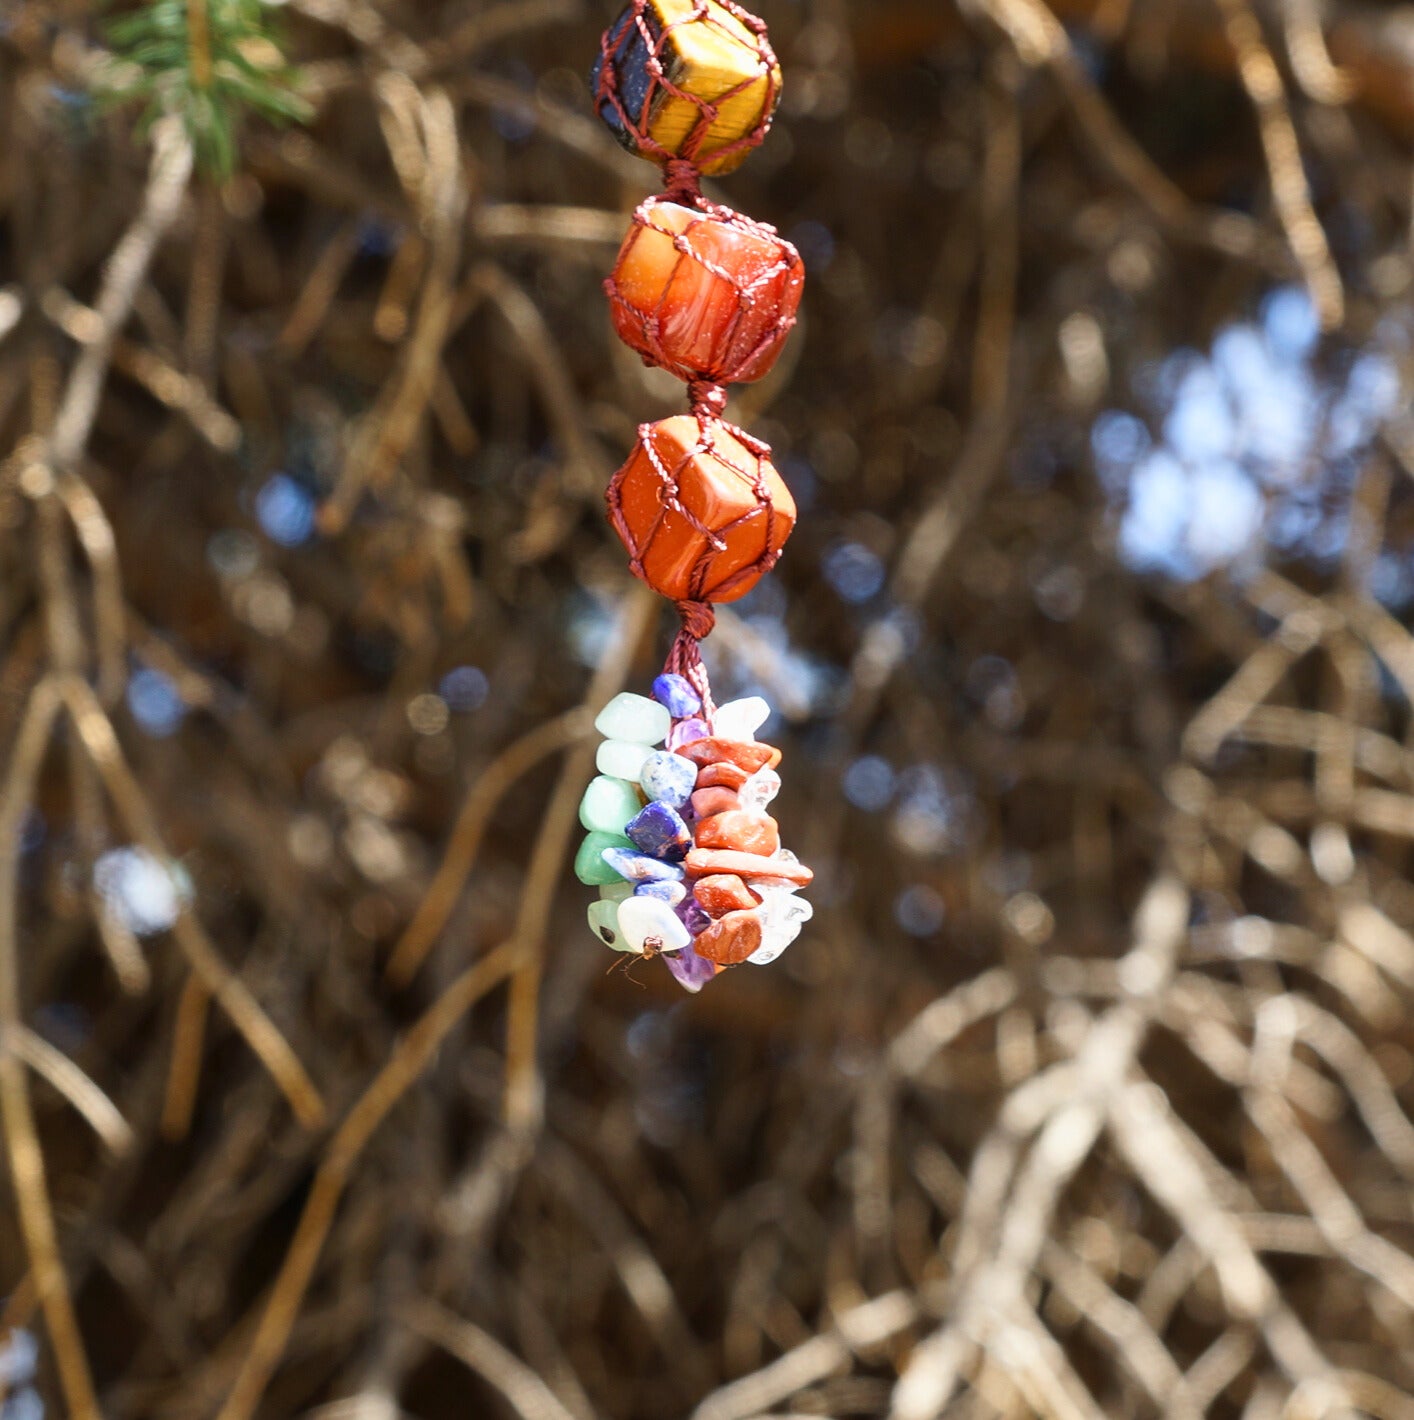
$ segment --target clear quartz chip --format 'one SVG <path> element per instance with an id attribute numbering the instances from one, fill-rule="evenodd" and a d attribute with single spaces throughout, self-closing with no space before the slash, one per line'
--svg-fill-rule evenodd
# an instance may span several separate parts
<path id="1" fill-rule="evenodd" d="M 732 701 L 718 707 L 712 719 L 712 733 L 719 738 L 735 742 L 751 742 L 755 740 L 757 733 L 770 717 L 770 706 L 762 697 L 754 696 Z"/>

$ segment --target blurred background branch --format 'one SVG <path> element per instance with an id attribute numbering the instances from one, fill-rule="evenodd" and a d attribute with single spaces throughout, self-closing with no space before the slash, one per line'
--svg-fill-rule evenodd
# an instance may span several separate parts
<path id="1" fill-rule="evenodd" d="M 0 1414 L 181 1420 L 475 1415 L 605 1417 L 1409 1416 L 1414 1410 L 1414 890 L 1414 496 L 1408 392 L 1414 367 L 1414 9 L 1301 0 L 761 0 L 787 80 L 773 136 L 720 190 L 798 245 L 810 275 L 792 357 L 730 410 L 772 443 L 804 516 L 777 573 L 723 615 L 708 650 L 719 695 L 766 693 L 785 758 L 781 811 L 817 872 L 817 918 L 788 956 L 682 1000 L 664 975 L 609 970 L 565 867 L 594 709 L 621 686 L 643 688 L 667 638 L 602 519 L 601 489 L 642 421 L 673 410 L 680 392 L 612 340 L 599 281 L 652 175 L 594 121 L 585 76 L 609 0 L 168 0 L 156 5 L 10 2 L 0 16 L 0 710 Z"/>

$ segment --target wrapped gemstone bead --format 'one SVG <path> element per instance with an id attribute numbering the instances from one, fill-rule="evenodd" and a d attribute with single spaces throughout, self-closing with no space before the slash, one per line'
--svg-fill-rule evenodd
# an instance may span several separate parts
<path id="1" fill-rule="evenodd" d="M 659 198 L 652 198 L 639 206 L 606 286 L 616 333 L 649 364 L 664 368 L 686 381 L 701 380 L 719 384 L 756 381 L 769 371 L 795 322 L 803 287 L 804 267 L 796 250 L 769 228 L 740 219 L 731 221 Z"/>
<path id="2" fill-rule="evenodd" d="M 684 415 L 641 427 L 638 445 L 611 482 L 606 496 L 609 516 L 628 553 L 632 571 L 669 600 L 729 602 L 744 595 L 774 566 L 797 518 L 794 500 L 769 458 L 765 446 L 720 420 Z"/>
<path id="3" fill-rule="evenodd" d="M 748 24 L 716 0 L 649 0 L 640 17 L 626 9 L 607 31 L 590 79 L 598 111 L 615 136 L 629 150 L 661 162 L 679 156 L 691 159 L 708 175 L 730 172 L 743 161 L 754 135 L 768 123 L 781 93 L 781 72 L 758 20 Z"/>

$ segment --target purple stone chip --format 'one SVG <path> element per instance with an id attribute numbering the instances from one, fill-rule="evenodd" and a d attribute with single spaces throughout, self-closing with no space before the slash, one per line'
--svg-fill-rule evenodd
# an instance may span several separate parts
<path id="1" fill-rule="evenodd" d="M 679 952 L 663 956 L 663 961 L 678 982 L 689 992 L 696 993 L 716 975 L 716 969 L 713 963 L 697 955 L 690 945 Z"/>
<path id="2" fill-rule="evenodd" d="M 648 804 L 625 827 L 625 835 L 643 852 L 658 860 L 681 861 L 693 845 L 692 833 L 676 810 L 666 803 L 654 801 Z"/>
<path id="3" fill-rule="evenodd" d="M 695 897 L 688 897 L 676 908 L 678 915 L 694 938 L 712 925 L 712 919 L 702 906 L 696 901 Z"/>
<path id="4" fill-rule="evenodd" d="M 706 722 L 699 718 L 690 718 L 674 723 L 667 740 L 667 748 L 672 752 L 700 739 L 709 737 L 710 729 Z"/>
<path id="5" fill-rule="evenodd" d="M 672 673 L 664 673 L 653 680 L 652 697 L 668 709 L 675 720 L 697 715 L 701 708 L 701 698 L 686 678 Z"/>

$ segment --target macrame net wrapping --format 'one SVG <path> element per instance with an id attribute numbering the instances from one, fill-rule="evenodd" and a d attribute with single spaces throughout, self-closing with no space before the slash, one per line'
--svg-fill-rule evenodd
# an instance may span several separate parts
<path id="1" fill-rule="evenodd" d="M 803 285 L 803 264 L 795 247 L 780 237 L 772 227 L 715 205 L 706 211 L 652 197 L 637 208 L 612 274 L 604 282 L 616 331 L 649 364 L 664 368 L 684 380 L 720 384 L 755 381 L 768 373 L 795 322 Z"/>
<path id="2" fill-rule="evenodd" d="M 767 134 L 780 92 L 780 69 L 762 20 L 730 0 L 633 0 L 601 39 L 601 52 L 591 76 L 598 111 L 620 142 L 630 149 L 665 166 L 670 197 L 697 195 L 700 174 L 730 172 Z M 740 63 L 744 76 L 734 85 L 709 97 L 683 87 L 675 58 L 675 37 L 688 26 L 704 26 Z M 762 90 L 754 121 L 742 132 L 718 143 L 725 109 L 758 87 Z M 654 119 L 668 99 L 682 105 L 688 117 L 685 133 L 669 148 L 653 135 Z"/>
<path id="3" fill-rule="evenodd" d="M 743 595 L 775 564 L 795 522 L 795 504 L 770 461 L 770 449 L 764 442 L 708 412 L 711 390 L 696 392 L 702 406 L 694 414 L 640 426 L 638 444 L 605 493 L 608 514 L 628 554 L 632 572 L 676 603 L 683 623 L 669 657 L 667 669 L 685 676 L 709 705 L 711 700 L 698 646 L 715 624 L 712 602 L 729 601 Z M 710 519 L 697 510 L 712 508 Z"/>

